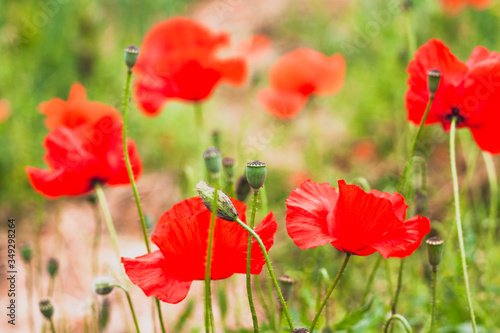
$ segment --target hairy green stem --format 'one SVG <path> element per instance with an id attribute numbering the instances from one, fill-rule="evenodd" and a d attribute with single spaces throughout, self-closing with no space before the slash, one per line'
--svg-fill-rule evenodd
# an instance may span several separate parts
<path id="1" fill-rule="evenodd" d="M 435 320 L 436 300 L 437 280 L 437 266 L 433 266 L 432 269 L 432 301 L 431 316 L 430 333 L 434 333 Z"/>
<path id="2" fill-rule="evenodd" d="M 293 323 L 290 316 L 287 304 L 283 297 L 282 293 L 273 270 L 270 263 L 270 260 L 265 247 L 261 239 L 257 233 L 238 218 L 236 222 L 241 226 L 255 238 L 259 245 L 261 249 L 264 256 L 267 268 L 277 293 L 283 309 L 283 311 L 288 322 L 290 330 L 294 329 Z"/>
<path id="3" fill-rule="evenodd" d="M 254 304 L 252 292 L 251 279 L 251 260 L 252 240 L 252 236 L 250 233 L 248 238 L 247 253 L 247 259 L 246 280 L 247 294 L 253 322 L 254 332 L 258 333 L 259 327 L 257 315 Z M 249 222 L 249 226 L 252 230 L 254 227 L 255 219 L 257 207 L 258 196 L 259 192 L 258 190 L 254 190 L 253 201 L 252 205 L 251 218 Z"/>
<path id="4" fill-rule="evenodd" d="M 453 183 L 455 207 L 456 218 L 456 222 L 459 244 L 462 268 L 467 298 L 473 331 L 475 333 L 477 332 L 476 322 L 474 312 L 468 277 L 466 259 L 465 249 L 461 219 L 459 195 L 458 176 L 456 165 L 455 140 L 457 117 L 452 118 L 450 130 L 450 156 L 452 177 Z"/>
<path id="5" fill-rule="evenodd" d="M 351 256 L 351 255 L 346 253 L 344 260 L 339 270 L 337 275 L 331 285 L 324 298 L 320 305 L 319 309 L 318 309 L 311 325 L 310 332 L 311 333 L 313 332 L 321 313 L 329 298 L 331 294 L 335 288 L 346 267 Z"/>
<path id="6" fill-rule="evenodd" d="M 98 182 L 95 186 L 96 195 L 100 204 L 103 213 L 104 219 L 114 247 L 116 253 L 119 261 L 121 257 L 118 244 L 118 239 L 113 223 L 107 202 L 102 187 Z"/>

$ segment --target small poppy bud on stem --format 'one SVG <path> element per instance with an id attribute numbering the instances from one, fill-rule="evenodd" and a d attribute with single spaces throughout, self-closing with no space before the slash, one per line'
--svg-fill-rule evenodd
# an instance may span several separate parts
<path id="1" fill-rule="evenodd" d="M 25 244 L 21 246 L 21 255 L 23 259 L 26 263 L 29 263 L 31 261 L 32 255 L 32 249 L 30 245 L 29 244 Z"/>
<path id="2" fill-rule="evenodd" d="M 216 148 L 214 147 L 210 147 L 203 153 L 203 157 L 205 162 L 206 167 L 212 177 L 217 178 L 221 170 L 222 166 L 222 160 L 220 151 Z"/>
<path id="3" fill-rule="evenodd" d="M 294 279 L 287 275 L 284 275 L 280 277 L 279 276 L 278 280 L 280 287 L 282 291 L 283 297 L 287 303 L 289 299 L 291 294 L 292 288 L 295 283 Z"/>
<path id="4" fill-rule="evenodd" d="M 237 181 L 236 186 L 236 197 L 238 201 L 244 202 L 247 198 L 250 193 L 251 188 L 245 176 L 240 176 Z"/>
<path id="5" fill-rule="evenodd" d="M 233 158 L 229 157 L 225 157 L 222 162 L 225 180 L 224 191 L 226 193 L 231 197 L 235 197 L 234 182 L 234 177 L 235 161 Z"/>
<path id="6" fill-rule="evenodd" d="M 54 310 L 51 300 L 49 297 L 45 297 L 39 300 L 39 307 L 40 311 L 45 318 L 49 320 L 50 320 L 53 314 Z"/>
<path id="7" fill-rule="evenodd" d="M 428 72 L 428 88 L 430 92 L 430 96 L 432 100 L 439 86 L 442 74 L 439 70 L 434 69 L 429 71 Z"/>
<path id="8" fill-rule="evenodd" d="M 105 295 L 110 294 L 114 287 L 114 284 L 110 278 L 105 276 L 103 276 L 95 279 L 93 283 L 93 288 L 94 292 L 100 295 Z"/>
<path id="9" fill-rule="evenodd" d="M 47 263 L 47 270 L 52 279 L 53 278 L 54 278 L 58 271 L 59 265 L 58 261 L 54 258 L 50 258 Z"/>
<path id="10" fill-rule="evenodd" d="M 247 163 L 246 174 L 246 178 L 249 185 L 255 190 L 253 191 L 258 191 L 263 185 L 265 181 L 267 173 L 267 167 L 266 163 L 257 160 L 252 162 Z"/>
<path id="11" fill-rule="evenodd" d="M 139 49 L 134 45 L 132 45 L 125 48 L 124 57 L 125 63 L 127 66 L 129 71 L 131 71 L 134 66 L 135 65 L 139 55 Z"/>
<path id="12" fill-rule="evenodd" d="M 428 251 L 428 256 L 430 265 L 435 269 L 437 268 L 441 261 L 443 250 L 443 239 L 440 239 L 442 238 L 435 236 L 437 237 L 432 237 L 426 240 Z"/>
<path id="13" fill-rule="evenodd" d="M 217 200 L 218 200 L 216 216 L 221 219 L 229 221 L 236 221 L 238 218 L 238 214 L 233 204 L 228 196 L 221 191 L 217 190 L 218 194 Z M 197 184 L 196 189 L 204 204 L 208 210 L 212 211 L 212 203 L 214 199 L 214 194 L 215 190 L 206 183 L 202 181 Z"/>

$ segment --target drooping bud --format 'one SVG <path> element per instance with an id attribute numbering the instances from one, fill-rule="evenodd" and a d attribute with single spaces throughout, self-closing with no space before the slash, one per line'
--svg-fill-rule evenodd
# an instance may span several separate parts
<path id="1" fill-rule="evenodd" d="M 30 245 L 31 244 L 26 243 L 21 246 L 21 255 L 23 259 L 26 263 L 29 263 L 31 261 L 32 255 L 32 249 Z"/>
<path id="2" fill-rule="evenodd" d="M 107 297 L 103 301 L 98 314 L 98 323 L 101 330 L 105 329 L 109 321 L 110 315 L 110 303 Z"/>
<path id="3" fill-rule="evenodd" d="M 439 86 L 442 74 L 439 70 L 434 69 L 429 71 L 428 72 L 428 88 L 430 92 L 431 98 L 434 98 L 434 96 Z"/>
<path id="4" fill-rule="evenodd" d="M 54 258 L 50 258 L 47 263 L 47 270 L 52 279 L 53 278 L 54 278 L 58 271 L 59 265 L 58 261 Z"/>
<path id="5" fill-rule="evenodd" d="M 229 221 L 236 221 L 238 218 L 238 214 L 234 206 L 229 197 L 222 192 L 223 191 L 218 190 L 217 200 L 218 200 L 216 216 L 221 219 Z M 206 208 L 212 211 L 212 204 L 214 199 L 214 195 L 215 189 L 209 186 L 206 182 L 200 181 L 196 186 L 196 190 L 201 198 Z"/>
<path id="6" fill-rule="evenodd" d="M 238 179 L 236 186 L 236 197 L 238 201 L 244 202 L 250 194 L 251 188 L 245 176 L 240 176 Z"/>
<path id="7" fill-rule="evenodd" d="M 94 292 L 100 295 L 106 295 L 110 293 L 113 289 L 114 288 L 114 284 L 110 278 L 105 276 L 101 276 L 101 277 L 96 278 L 93 283 L 93 288 Z"/>
<path id="8" fill-rule="evenodd" d="M 265 181 L 267 173 L 267 167 L 266 163 L 257 160 L 252 162 L 247 163 L 246 174 L 246 178 L 250 186 L 255 190 L 259 190 L 263 185 Z"/>
<path id="9" fill-rule="evenodd" d="M 437 268 L 441 261 L 443 250 L 443 241 L 444 240 L 439 237 L 435 236 L 430 238 L 426 240 L 428 251 L 428 256 L 430 265 L 434 267 L 432 268 Z"/>
<path id="10" fill-rule="evenodd" d="M 293 285 L 295 284 L 295 280 L 289 276 L 288 275 L 284 275 L 280 277 L 279 276 L 278 281 L 279 285 L 282 292 L 283 297 L 286 303 L 289 299 L 291 294 Z"/>
<path id="11" fill-rule="evenodd" d="M 45 297 L 39 300 L 39 309 L 43 316 L 49 320 L 50 320 L 53 314 L 54 310 L 51 300 L 49 297 Z"/>
<path id="12" fill-rule="evenodd" d="M 207 169 L 212 176 L 218 175 L 220 172 L 222 165 L 222 160 L 220 151 L 217 148 L 213 147 L 209 147 L 203 154 L 203 156 L 205 163 Z"/>
<path id="13" fill-rule="evenodd" d="M 130 72 L 134 66 L 135 65 L 139 55 L 139 49 L 134 45 L 132 45 L 125 48 L 124 57 L 125 62 Z"/>

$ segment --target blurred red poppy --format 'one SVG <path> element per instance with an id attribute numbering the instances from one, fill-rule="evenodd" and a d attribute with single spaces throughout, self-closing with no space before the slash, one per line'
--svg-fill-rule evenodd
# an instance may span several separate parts
<path id="1" fill-rule="evenodd" d="M 8 100 L 4 99 L 0 99 L 0 123 L 1 123 L 5 121 L 9 118 L 10 114 L 10 104 Z"/>
<path id="2" fill-rule="evenodd" d="M 134 68 L 137 78 L 135 85 L 135 98 L 141 109 L 147 114 L 153 115 L 159 113 L 168 99 L 177 99 L 194 102 L 199 102 L 209 97 L 217 85 L 223 82 L 236 86 L 244 84 L 247 74 L 246 62 L 241 58 L 220 59 L 216 56 L 220 48 L 228 47 L 230 36 L 226 33 L 213 33 L 208 28 L 193 20 L 182 17 L 175 17 L 157 24 L 148 32 L 144 39 L 138 60 Z"/>
<path id="3" fill-rule="evenodd" d="M 265 107 L 268 112 L 279 118 L 290 119 L 296 116 L 302 109 L 305 105 L 310 95 L 330 95 L 334 94 L 340 90 L 343 84 L 346 70 L 346 65 L 344 57 L 340 54 L 335 54 L 330 57 L 311 49 L 302 48 L 289 53 L 280 58 L 272 67 L 270 71 L 270 88 L 259 91 L 258 98 L 259 102 Z"/>
<path id="4" fill-rule="evenodd" d="M 404 198 L 398 193 L 390 194 L 373 190 L 367 193 L 355 185 L 348 185 L 342 180 L 338 181 L 339 192 L 328 183 L 315 183 L 309 180 L 293 191 L 286 200 L 287 207 L 286 224 L 288 233 L 296 245 L 303 249 L 313 248 L 330 243 L 340 251 L 353 255 L 366 256 L 378 251 L 384 258 L 395 257 L 401 258 L 411 255 L 419 246 L 424 236 L 430 232 L 430 221 L 425 217 L 417 216 L 405 221 L 407 206 L 404 202 Z"/>
<path id="5" fill-rule="evenodd" d="M 48 134 L 44 142 L 46 153 L 44 158 L 50 170 L 31 167 L 26 168 L 30 182 L 34 189 L 46 197 L 53 198 L 65 195 L 80 195 L 92 191 L 96 183 L 112 185 L 129 184 L 130 182 L 124 160 L 122 134 L 122 123 L 110 117 L 105 117 L 93 124 L 87 123 L 72 128 L 61 126 Z M 128 138 L 128 147 L 133 173 L 136 179 L 140 176 L 143 167 L 134 142 Z"/>
<path id="6" fill-rule="evenodd" d="M 181 301 L 186 297 L 191 285 L 194 280 L 204 280 L 205 276 L 206 256 L 208 235 L 211 213 L 207 210 L 200 197 L 194 197 L 182 201 L 171 208 L 161 217 L 152 236 L 152 241 L 158 246 L 159 250 L 133 259 L 129 258 L 122 258 L 126 273 L 134 284 L 141 288 L 147 296 L 154 296 L 165 302 L 175 304 Z M 215 280 L 228 278 L 235 273 L 245 274 L 248 238 L 248 233 L 236 223 L 223 220 L 217 218 L 215 224 L 213 251 L 213 260 L 211 266 L 211 279 Z M 268 251 L 273 244 L 277 225 L 271 211 L 255 229 Z M 265 262 L 262 252 L 257 242 L 253 241 L 251 264 L 251 274 L 260 274 Z M 245 221 L 246 205 L 236 200 L 232 199 L 241 220 Z"/>
<path id="7" fill-rule="evenodd" d="M 43 102 L 38 106 L 41 113 L 46 115 L 45 123 L 47 127 L 52 130 L 60 126 L 64 126 L 69 128 L 73 128 L 87 122 L 94 123 L 107 116 L 117 120 L 121 119 L 120 113 L 114 108 L 106 104 L 87 100 L 85 88 L 80 83 L 74 83 L 71 88 L 67 102 L 58 98 L 54 98 L 47 102 Z"/>
<path id="8" fill-rule="evenodd" d="M 482 10 L 487 8 L 492 1 L 490 0 L 441 0 L 441 5 L 442 3 L 443 8 L 448 14 L 453 15 L 457 14 L 464 9 L 467 5 L 471 5 L 473 7 L 478 10 Z"/>
<path id="9" fill-rule="evenodd" d="M 485 47 L 476 47 L 465 64 L 452 54 L 449 49 L 442 41 L 433 38 L 417 50 L 414 58 L 409 64 L 407 70 L 409 77 L 407 81 L 408 89 L 406 93 L 406 107 L 408 114 L 408 120 L 416 124 L 420 123 L 428 102 L 429 94 L 427 86 L 427 71 L 434 69 L 441 71 L 442 75 L 440 84 L 425 124 L 441 123 L 445 131 L 449 130 L 452 118 L 457 116 L 457 127 L 468 127 L 478 145 L 481 149 L 494 154 L 500 153 L 500 133 L 498 125 L 500 121 L 500 113 L 497 108 L 500 103 L 500 53 L 490 52 Z"/>

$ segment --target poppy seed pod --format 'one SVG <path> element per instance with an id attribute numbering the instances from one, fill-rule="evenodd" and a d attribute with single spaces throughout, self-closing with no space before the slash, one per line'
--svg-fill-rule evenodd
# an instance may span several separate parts
<path id="1" fill-rule="evenodd" d="M 426 240 L 427 245 L 429 262 L 432 267 L 435 268 L 440 264 L 442 258 L 443 248 L 443 239 L 440 239 L 442 238 L 435 236 L 437 237 L 432 237 Z"/>
<path id="2" fill-rule="evenodd" d="M 59 265 L 58 261 L 54 258 L 50 258 L 47 263 L 47 270 L 52 279 L 53 278 L 54 278 L 58 271 Z"/>
<path id="3" fill-rule="evenodd" d="M 220 151 L 217 148 L 213 147 L 209 147 L 203 154 L 203 156 L 207 170 L 211 173 L 209 174 L 215 175 L 219 174 L 222 166 L 222 160 Z"/>
<path id="4" fill-rule="evenodd" d="M 288 302 L 289 299 L 291 294 L 292 288 L 295 283 L 294 279 L 287 275 L 282 276 L 278 278 L 279 285 L 283 295 L 285 302 Z"/>
<path id="5" fill-rule="evenodd" d="M 223 170 L 224 168 L 224 173 L 227 179 L 231 179 L 232 180 L 234 176 L 234 168 L 235 160 L 231 157 L 226 157 L 222 160 Z"/>
<path id="6" fill-rule="evenodd" d="M 21 255 L 23 259 L 26 263 L 29 263 L 31 261 L 32 255 L 32 249 L 30 245 L 29 244 L 25 244 L 21 246 Z"/>
<path id="7" fill-rule="evenodd" d="M 236 221 L 238 218 L 238 213 L 236 209 L 228 196 L 222 192 L 223 191 L 218 190 L 218 202 L 216 216 L 221 219 L 229 221 Z M 214 199 L 214 195 L 215 189 L 211 187 L 206 183 L 202 181 L 196 185 L 196 189 L 206 208 L 212 211 L 212 204 Z"/>
<path id="8" fill-rule="evenodd" d="M 39 300 L 39 309 L 43 316 L 48 319 L 50 320 L 53 314 L 54 310 L 51 300 L 49 297 L 45 297 Z"/>
<path id="9" fill-rule="evenodd" d="M 135 65 L 139 55 L 139 49 L 134 45 L 132 45 L 125 48 L 124 55 L 125 64 L 126 64 L 129 70 L 131 70 L 134 66 Z"/>
<path id="10" fill-rule="evenodd" d="M 110 278 L 105 276 L 103 276 L 95 279 L 93 283 L 93 288 L 94 292 L 100 295 L 106 295 L 110 293 L 113 289 L 114 285 Z"/>
<path id="11" fill-rule="evenodd" d="M 431 94 L 432 99 L 433 98 L 439 86 L 442 74 L 439 70 L 434 69 L 429 71 L 428 72 L 428 88 Z"/>
<path id="12" fill-rule="evenodd" d="M 255 190 L 259 190 L 263 185 L 265 181 L 267 173 L 267 167 L 266 163 L 256 160 L 255 161 L 247 163 L 246 172 L 246 178 L 250 186 Z"/>

